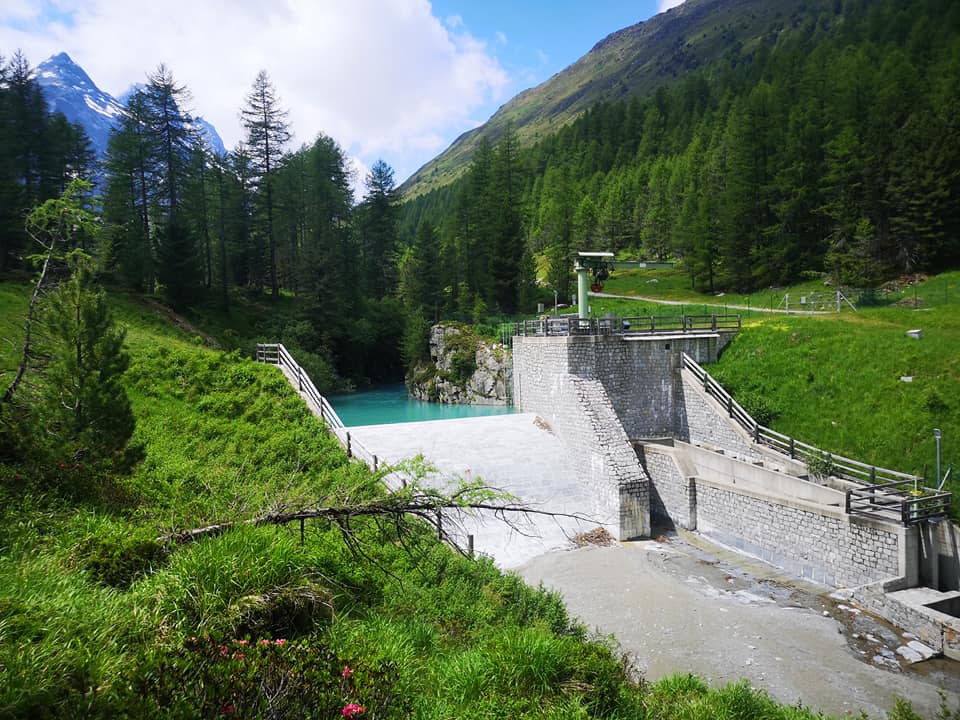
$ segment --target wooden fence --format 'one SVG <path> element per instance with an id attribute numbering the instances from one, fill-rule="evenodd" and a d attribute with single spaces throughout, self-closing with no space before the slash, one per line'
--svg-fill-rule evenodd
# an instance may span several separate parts
<path id="1" fill-rule="evenodd" d="M 715 399 L 726 409 L 728 416 L 749 433 L 754 442 L 805 463 L 809 470 L 844 479 L 863 486 L 846 491 L 846 509 L 848 513 L 900 520 L 905 524 L 913 524 L 926 520 L 948 516 L 952 493 L 922 486 L 923 478 L 893 470 L 872 465 L 831 453 L 759 424 L 727 391 L 687 354 L 682 353 L 683 367 L 697 379 L 706 393 Z"/>
<path id="2" fill-rule="evenodd" d="M 378 457 L 353 438 L 330 403 L 317 389 L 307 373 L 293 358 L 281 342 L 256 345 L 256 361 L 278 366 L 290 383 L 304 398 L 308 406 L 315 415 L 320 417 L 346 450 L 348 456 L 360 459 L 375 471 L 379 469 L 380 461 Z"/>

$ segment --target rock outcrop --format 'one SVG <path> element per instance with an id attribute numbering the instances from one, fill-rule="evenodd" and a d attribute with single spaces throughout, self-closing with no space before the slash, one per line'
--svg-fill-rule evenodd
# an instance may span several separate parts
<path id="1" fill-rule="evenodd" d="M 507 404 L 508 353 L 502 344 L 481 339 L 464 326 L 456 324 L 438 324 L 431 328 L 429 341 L 430 361 L 418 364 L 407 379 L 407 385 L 411 397 L 437 403 L 501 405 Z"/>

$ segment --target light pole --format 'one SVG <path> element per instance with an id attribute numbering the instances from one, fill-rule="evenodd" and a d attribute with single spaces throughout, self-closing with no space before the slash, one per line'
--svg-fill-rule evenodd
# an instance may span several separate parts
<path id="1" fill-rule="evenodd" d="M 937 483 L 939 487 L 941 477 L 941 441 L 942 433 L 939 428 L 934 428 L 933 432 L 936 444 L 936 471 Z"/>
<path id="2" fill-rule="evenodd" d="M 557 317 L 558 315 L 558 292 L 555 288 L 554 292 L 555 304 L 554 312 L 554 316 Z"/>

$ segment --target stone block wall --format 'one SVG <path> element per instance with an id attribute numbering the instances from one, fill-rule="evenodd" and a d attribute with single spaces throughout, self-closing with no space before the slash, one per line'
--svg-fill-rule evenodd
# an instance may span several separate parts
<path id="1" fill-rule="evenodd" d="M 602 383 L 595 377 L 576 375 L 569 372 L 571 354 L 576 354 L 569 341 L 583 338 L 534 337 L 530 338 L 515 338 L 513 358 L 515 406 L 524 411 L 537 413 L 557 435 L 568 449 L 578 477 L 592 489 L 595 503 L 588 513 L 597 520 L 613 527 L 619 540 L 649 535 L 649 483 Z"/>
<path id="2" fill-rule="evenodd" d="M 796 501 L 766 497 L 740 488 L 736 490 L 698 477 L 696 490 L 698 531 L 717 541 L 760 558 L 797 576 L 834 587 L 854 587 L 903 574 L 902 562 L 906 540 L 906 529 L 895 524 L 847 516 L 843 512 Z"/>
<path id="3" fill-rule="evenodd" d="M 676 431 L 677 437 L 692 444 L 709 446 L 723 449 L 726 453 L 747 460 L 761 460 L 763 456 L 744 429 L 730 419 L 725 409 L 712 397 L 707 394 L 691 372 L 683 370 L 680 385 L 682 398 Z"/>
<path id="4" fill-rule="evenodd" d="M 651 515 L 656 521 L 667 525 L 692 530 L 696 529 L 697 517 L 696 484 L 693 469 L 688 467 L 672 448 L 650 443 L 637 443 L 635 447 L 639 458 L 650 479 L 650 507 Z"/>
<path id="5" fill-rule="evenodd" d="M 960 646 L 957 642 L 960 619 L 950 617 L 915 604 L 902 601 L 900 597 L 909 584 L 902 577 L 893 580 L 883 581 L 856 588 L 850 598 L 858 605 L 883 617 L 896 626 L 908 630 L 927 646 L 954 659 L 960 658 Z"/>

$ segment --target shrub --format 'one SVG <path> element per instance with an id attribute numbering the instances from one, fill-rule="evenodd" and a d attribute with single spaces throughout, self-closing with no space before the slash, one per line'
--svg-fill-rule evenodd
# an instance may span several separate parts
<path id="1" fill-rule="evenodd" d="M 130 536 L 127 528 L 122 528 L 118 534 L 111 536 L 90 538 L 78 546 L 79 558 L 81 563 L 91 574 L 94 579 L 108 586 L 120 589 L 126 589 L 137 579 L 149 573 L 166 562 L 167 556 L 166 548 L 154 538 L 138 534 Z"/>

